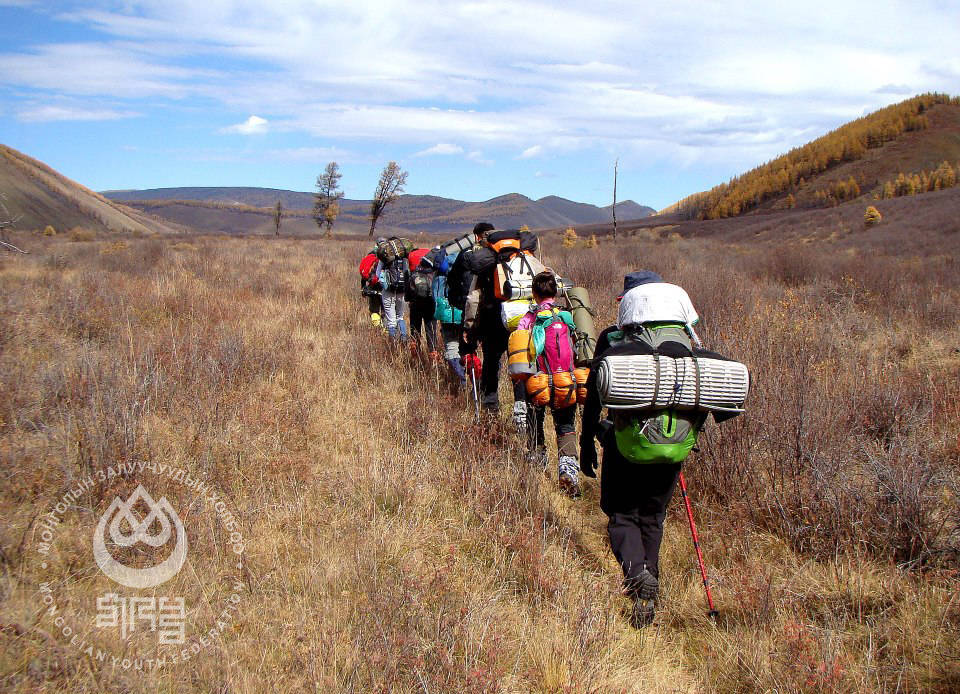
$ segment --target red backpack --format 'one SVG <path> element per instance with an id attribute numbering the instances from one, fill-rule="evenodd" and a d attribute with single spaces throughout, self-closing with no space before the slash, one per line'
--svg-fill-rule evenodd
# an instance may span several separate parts
<path id="1" fill-rule="evenodd" d="M 371 252 L 363 258 L 359 266 L 359 271 L 362 278 L 369 281 L 377 265 L 378 259 L 375 253 Z"/>

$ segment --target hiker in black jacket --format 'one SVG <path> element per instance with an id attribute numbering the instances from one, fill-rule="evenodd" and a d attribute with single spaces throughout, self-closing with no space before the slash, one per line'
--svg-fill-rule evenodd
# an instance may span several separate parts
<path id="1" fill-rule="evenodd" d="M 580 447 L 581 470 L 585 476 L 596 477 L 597 455 L 595 441 L 599 438 L 603 451 L 600 506 L 608 518 L 608 534 L 611 548 L 621 566 L 624 576 L 624 592 L 634 600 L 631 622 L 637 628 L 652 622 L 658 590 L 659 555 L 666 509 L 673 495 L 681 468 L 681 463 L 660 463 L 640 464 L 628 461 L 618 448 L 611 420 L 601 420 L 602 408 L 597 382 L 598 367 L 606 352 L 611 349 L 611 341 L 622 338 L 624 325 L 607 327 L 599 336 L 588 383 L 588 399 L 583 408 Z M 642 285 L 663 282 L 658 274 L 648 271 L 638 271 L 625 276 L 623 294 Z M 691 325 L 697 318 L 692 306 L 677 308 L 670 306 L 670 311 L 687 316 Z M 625 326 L 641 332 L 642 326 Z M 681 332 L 683 328 L 668 328 Z"/>

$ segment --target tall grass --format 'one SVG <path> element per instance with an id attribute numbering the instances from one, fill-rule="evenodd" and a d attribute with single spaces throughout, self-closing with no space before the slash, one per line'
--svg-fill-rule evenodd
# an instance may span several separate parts
<path id="1" fill-rule="evenodd" d="M 137 240 L 72 243 L 53 237 L 30 257 L 0 260 L 0 475 L 0 570 L 0 687 L 10 691 L 573 691 L 954 691 L 960 684 L 960 607 L 956 600 L 958 367 L 955 324 L 958 290 L 949 255 L 904 260 L 871 253 L 838 257 L 806 245 L 794 262 L 763 249 L 689 240 L 636 239 L 569 254 L 547 238 L 544 260 L 590 289 L 602 324 L 613 320 L 622 273 L 645 266 L 686 287 L 703 318 L 702 335 L 710 346 L 748 363 L 755 378 L 747 415 L 721 427 L 711 425 L 687 471 L 722 617 L 715 625 L 704 618 L 702 590 L 679 506 L 668 520 L 663 553 L 664 599 L 656 625 L 641 633 L 630 629 L 593 482 L 579 502 L 558 494 L 555 481 L 528 467 L 509 427 L 475 425 L 466 397 L 452 392 L 442 370 L 415 361 L 369 328 L 353 272 L 365 243 L 243 239 Z M 36 602 L 41 574 L 30 552 L 38 515 L 87 471 L 136 459 L 174 463 L 226 490 L 248 540 L 244 604 L 231 632 L 206 656 L 159 672 L 137 673 L 90 662 L 55 635 Z M 71 587 L 76 614 L 86 614 L 103 585 L 89 576 L 91 519 L 138 483 L 136 476 L 106 484 L 92 492 L 89 511 L 69 516 L 75 540 L 63 544 L 51 570 Z M 216 532 L 190 526 L 192 576 L 177 576 L 185 587 L 216 584 Z M 198 603 L 190 616 L 199 625 L 210 616 Z"/>

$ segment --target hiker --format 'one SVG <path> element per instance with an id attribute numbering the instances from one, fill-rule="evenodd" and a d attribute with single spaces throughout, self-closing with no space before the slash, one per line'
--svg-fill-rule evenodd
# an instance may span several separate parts
<path id="1" fill-rule="evenodd" d="M 509 333 L 502 316 L 502 306 L 507 296 L 503 293 L 512 280 L 516 282 L 518 293 L 528 292 L 533 276 L 545 268 L 533 254 L 537 246 L 537 237 L 530 232 L 510 231 L 494 231 L 490 223 L 479 223 L 474 230 L 479 245 L 463 254 L 464 264 L 472 277 L 464 306 L 463 331 L 464 351 L 468 353 L 475 351 L 478 342 L 482 346 L 483 354 L 481 377 L 481 403 L 486 413 L 499 413 L 499 378 L 503 356 L 507 348 Z M 522 388 L 515 388 L 515 402 L 524 401 Z"/>
<path id="2" fill-rule="evenodd" d="M 405 298 L 410 307 L 410 326 L 411 350 L 416 353 L 419 349 L 421 333 L 424 335 L 430 358 L 434 360 L 439 359 L 435 313 L 436 306 L 433 296 L 434 256 L 433 249 L 416 249 L 408 255 L 410 271 Z"/>
<path id="3" fill-rule="evenodd" d="M 380 285 L 375 273 L 378 260 L 375 246 L 362 260 L 359 267 L 360 276 L 361 295 L 367 298 L 371 324 L 376 328 L 382 328 L 382 305 Z M 377 244 L 386 240 L 382 237 L 377 239 Z"/>
<path id="4" fill-rule="evenodd" d="M 409 274 L 409 263 L 406 253 L 388 261 L 384 261 L 378 254 L 378 261 L 375 272 L 381 291 L 381 297 L 383 308 L 383 314 L 386 324 L 388 335 L 392 338 L 403 340 L 407 340 L 407 328 L 404 318 L 406 307 L 405 297 Z M 388 243 L 394 239 L 388 239 L 383 242 Z"/>
<path id="5" fill-rule="evenodd" d="M 574 370 L 574 354 L 570 328 L 556 306 L 558 290 L 557 276 L 548 270 L 535 275 L 532 282 L 532 294 L 533 304 L 530 309 L 518 322 L 517 331 L 541 331 L 543 348 L 536 356 L 536 368 L 543 374 L 572 374 Z M 576 399 L 574 391 L 574 398 L 561 403 L 565 406 L 557 408 L 551 404 L 558 451 L 558 478 L 560 489 L 573 498 L 579 497 L 577 446 L 575 435 Z M 548 455 L 545 442 L 544 425 L 546 406 L 539 406 L 525 399 L 515 404 L 526 404 L 524 408 L 515 407 L 515 416 L 522 409 L 525 416 L 530 444 L 531 460 L 545 468 L 548 462 Z"/>
<path id="6" fill-rule="evenodd" d="M 495 298 L 493 290 L 493 274 L 492 269 L 472 277 L 464 308 L 463 320 L 462 349 L 463 354 L 475 354 L 478 344 L 482 347 L 483 359 L 481 374 L 481 405 L 487 413 L 499 413 L 499 376 L 501 361 L 507 346 L 508 334 L 500 318 L 500 302 Z M 462 254 L 463 262 L 469 267 L 473 255 L 486 250 L 484 246 L 487 233 L 494 230 L 494 226 L 486 221 L 475 225 L 473 232 L 476 239 L 475 246 Z"/>
<path id="7" fill-rule="evenodd" d="M 602 406 L 597 386 L 598 367 L 605 354 L 630 349 L 631 342 L 643 342 L 652 349 L 669 342 L 678 343 L 689 352 L 698 316 L 685 291 L 676 285 L 665 283 L 656 272 L 644 270 L 625 275 L 616 325 L 606 329 L 599 336 L 587 386 L 588 393 L 582 416 L 582 432 L 580 441 L 581 469 L 585 476 L 594 477 L 597 464 L 596 437 L 603 447 L 600 506 L 609 519 L 607 528 L 611 548 L 623 571 L 625 593 L 634 600 L 631 623 L 638 628 L 652 622 L 658 591 L 659 555 L 666 509 L 673 495 L 681 467 L 681 462 L 647 462 L 628 459 L 623 451 L 632 452 L 631 434 L 643 438 L 648 423 L 659 420 L 661 412 L 638 414 L 632 410 L 609 410 L 608 416 L 614 419 L 601 422 Z M 693 442 L 706 417 L 706 413 L 692 412 Z M 672 426 L 681 431 L 679 415 Z M 644 417 L 643 426 L 636 426 Z"/>
<path id="8" fill-rule="evenodd" d="M 443 356 L 453 375 L 461 385 L 466 385 L 466 373 L 460 359 L 460 351 L 463 314 L 461 310 L 452 306 L 449 296 L 448 275 L 461 252 L 457 246 L 441 246 L 434 249 L 431 253 L 434 266 L 434 278 L 432 288 L 432 293 L 434 304 L 434 318 L 440 325 L 441 338 L 443 343 Z"/>

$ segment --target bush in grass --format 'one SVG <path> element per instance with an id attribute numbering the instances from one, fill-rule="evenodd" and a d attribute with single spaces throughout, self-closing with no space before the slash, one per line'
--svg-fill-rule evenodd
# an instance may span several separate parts
<path id="1" fill-rule="evenodd" d="M 869 228 L 878 225 L 882 219 L 882 215 L 877 208 L 871 205 L 867 207 L 864 216 L 864 224 L 866 228 Z"/>

